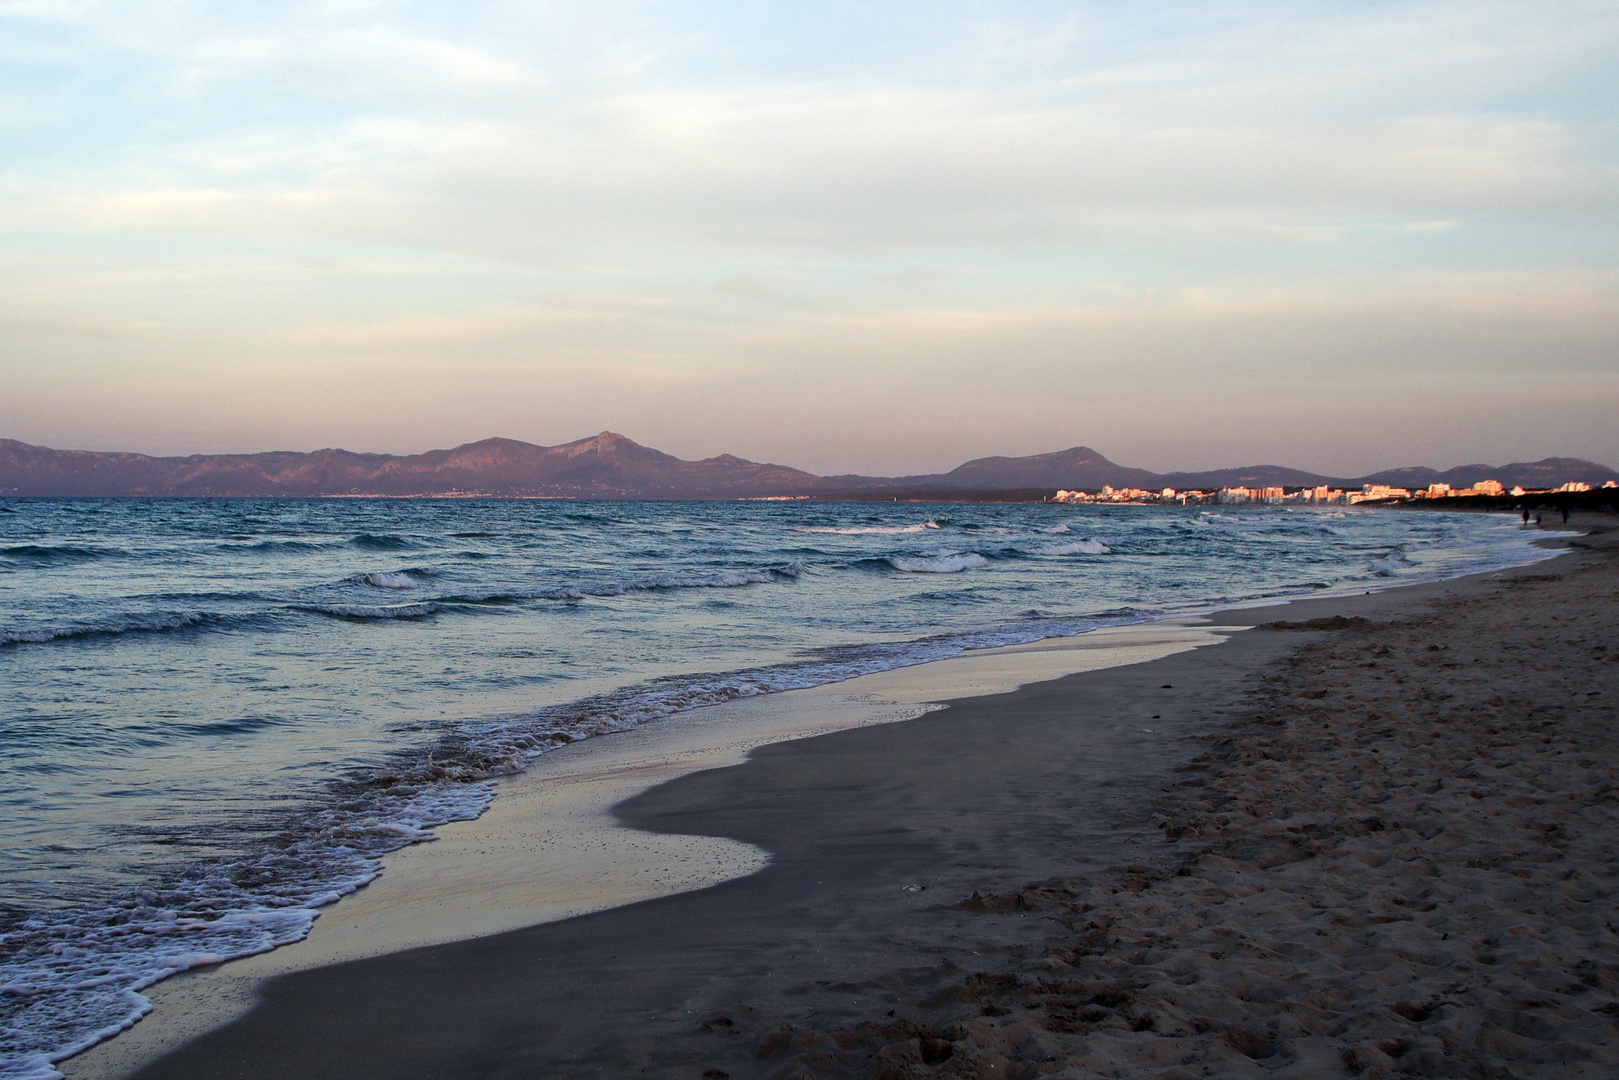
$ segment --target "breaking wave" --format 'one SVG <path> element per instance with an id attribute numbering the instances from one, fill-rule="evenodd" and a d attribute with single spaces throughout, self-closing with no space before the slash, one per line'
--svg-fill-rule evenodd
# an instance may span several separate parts
<path id="1" fill-rule="evenodd" d="M 1112 554 L 1112 549 L 1102 542 L 1090 539 L 1040 546 L 1032 549 L 1033 553 L 1046 556 L 1091 555 Z"/>
<path id="2" fill-rule="evenodd" d="M 890 556 L 885 561 L 896 570 L 908 573 L 955 573 L 988 566 L 990 561 L 978 553 L 969 552 L 916 557 Z"/>
<path id="3" fill-rule="evenodd" d="M 1373 576 L 1380 577 L 1391 577 L 1403 570 L 1415 565 L 1410 555 L 1415 545 L 1405 545 L 1401 544 L 1387 553 L 1384 557 L 1373 564 L 1370 569 Z"/>
<path id="4" fill-rule="evenodd" d="M 289 772 L 279 757 L 248 778 L 276 801 L 223 811 L 181 777 L 155 794 L 94 790 L 97 746 L 75 758 L 89 724 L 64 716 L 52 761 L 83 769 L 85 800 L 116 793 L 177 836 L 230 856 L 192 864 L 189 846 L 132 870 L 115 896 L 71 882 L 38 911 L 0 911 L 0 1076 L 45 1078 L 54 1061 L 130 1024 L 148 1009 L 140 989 L 177 970 L 262 951 L 302 938 L 321 907 L 375 877 L 380 857 L 487 807 L 495 779 L 558 747 L 695 708 L 1112 624 L 1349 585 L 1381 559 L 1391 577 L 1360 589 L 1549 557 L 1477 517 L 1452 528 L 1447 515 L 1352 515 L 1341 538 L 1245 512 L 1198 518 L 1177 507 L 1103 518 L 1045 508 L 770 507 L 765 515 L 727 504 L 659 505 L 594 517 L 546 504 L 280 504 L 248 509 L 200 502 L 178 514 L 133 503 L 84 531 L 76 508 L 61 510 L 61 529 L 12 534 L 0 552 L 5 663 L 40 676 L 7 684 L 19 699 L 71 674 L 43 642 L 150 634 L 76 667 L 126 691 L 100 712 L 84 704 L 89 722 L 114 725 L 169 693 L 150 673 L 168 665 L 204 689 L 212 668 L 237 678 L 272 653 L 304 653 L 251 686 L 276 695 L 278 715 L 330 715 L 344 755 L 310 754 Z M 217 694 L 199 693 L 164 729 L 209 738 L 211 752 L 278 741 L 257 736 L 265 711 Z M 356 685 L 423 718 L 406 724 L 350 706 Z M 66 573 L 33 571 L 55 560 L 110 598 L 101 608 L 59 587 Z M 568 696 L 572 678 L 619 689 L 536 710 L 534 692 Z M 319 627 L 317 649 L 277 650 L 265 635 Z M 49 550 L 38 536 L 105 538 L 114 547 Z M 665 660 L 708 670 L 649 680 Z M 597 614 L 576 600 L 637 595 Z M 929 580 L 904 577 L 991 568 L 995 572 Z M 704 602 L 725 599 L 725 635 Z M 205 652 L 183 635 L 221 630 Z M 1410 544 L 1428 533 L 1446 537 L 1440 551 Z M 371 664 L 380 636 L 387 639 L 389 664 Z M 479 605 L 530 604 L 477 618 Z M 795 537 L 797 523 L 838 541 Z M 433 618 L 420 633 L 386 627 Z M 1103 528 L 1119 554 L 1084 532 Z M 125 858 L 87 845 L 88 858 Z M 179 647 L 156 648 L 171 631 Z M 961 632 L 919 639 L 944 626 Z"/>
<path id="5" fill-rule="evenodd" d="M 425 580 L 436 576 L 433 571 L 423 568 L 410 568 L 393 572 L 378 572 L 362 575 L 360 579 L 363 583 L 376 588 L 399 590 L 411 590 L 419 588 Z"/>
<path id="6" fill-rule="evenodd" d="M 793 581 L 803 572 L 796 564 L 758 570 L 729 570 L 703 574 L 652 575 L 625 580 L 512 590 L 461 593 L 438 598 L 445 603 L 489 604 L 514 603 L 531 600 L 578 600 L 691 589 L 726 589 Z"/>
<path id="7" fill-rule="evenodd" d="M 442 610 L 442 605 L 433 602 L 396 605 L 326 604 L 295 605 L 296 610 L 352 621 L 414 620 L 427 618 Z"/>
<path id="8" fill-rule="evenodd" d="M 320 909 L 377 877 L 381 855 L 429 837 L 437 824 L 478 817 L 494 798 L 493 786 L 440 769 L 436 779 L 372 787 L 355 802 L 307 815 L 271 843 L 242 859 L 213 861 L 104 904 L 40 911 L 9 928 L 0 938 L 7 980 L 0 988 L 0 1051 L 12 1057 L 0 1063 L 0 1075 L 10 1080 L 45 1080 L 61 1076 L 51 1064 L 117 1033 L 151 1010 L 141 990 L 177 972 L 268 951 L 304 938 Z"/>
<path id="9" fill-rule="evenodd" d="M 1 1075 L 10 1080 L 39 1080 L 59 1076 L 51 1064 L 127 1028 L 152 1008 L 139 991 L 180 971 L 264 952 L 304 938 L 321 909 L 375 879 L 383 855 L 430 838 L 438 825 L 480 817 L 495 796 L 494 778 L 520 771 L 545 752 L 597 735 L 625 731 L 674 714 L 744 698 L 821 685 L 956 655 L 971 649 L 1022 643 L 1140 619 L 1142 615 L 1127 609 L 1084 619 L 1054 619 L 899 643 L 822 649 L 814 659 L 742 671 L 666 678 L 527 714 L 464 726 L 426 751 L 405 753 L 363 776 L 333 786 L 325 808 L 308 813 L 247 857 L 212 861 L 107 904 L 38 912 L 0 935 L 8 979 L 0 996 L 0 1049 L 25 1051 Z"/>
<path id="10" fill-rule="evenodd" d="M 138 615 L 112 618 L 68 626 L 6 629 L 0 630 L 0 647 L 99 638 L 111 638 L 134 634 L 158 634 L 175 631 L 225 625 L 233 621 L 228 617 L 205 612 Z"/>
<path id="11" fill-rule="evenodd" d="M 894 535 L 924 532 L 943 528 L 937 521 L 931 519 L 923 523 L 893 526 L 816 527 L 799 527 L 793 531 L 804 533 L 843 535 Z"/>

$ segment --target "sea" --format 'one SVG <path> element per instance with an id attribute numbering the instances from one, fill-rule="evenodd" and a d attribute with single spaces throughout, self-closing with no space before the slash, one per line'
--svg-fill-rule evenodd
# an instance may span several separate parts
<path id="1" fill-rule="evenodd" d="M 459 499 L 190 500 L 0 499 L 0 1078 L 55 1078 L 53 1063 L 130 1025 L 150 1007 L 139 991 L 172 973 L 297 942 L 324 908 L 376 877 L 382 856 L 487 809 L 502 777 L 584 738 L 618 737 L 703 705 L 830 683 L 981 649 L 1291 597 L 1356 592 L 1507 567 L 1546 557 L 1513 517 L 1358 508 L 1005 505 L 781 501 L 661 502 Z"/>

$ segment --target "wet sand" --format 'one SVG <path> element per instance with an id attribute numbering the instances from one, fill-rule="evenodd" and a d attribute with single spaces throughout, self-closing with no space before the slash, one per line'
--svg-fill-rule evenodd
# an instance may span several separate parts
<path id="1" fill-rule="evenodd" d="M 739 1075 L 921 1077 L 1522 1077 L 1619 1076 L 1619 569 L 1619 532 L 1585 539 L 1575 557 L 1510 576 L 1491 587 L 1363 622 L 1292 623 L 1283 633 L 1324 625 L 1335 628 L 1270 669 L 1247 693 L 1240 713 L 1156 803 L 1149 831 L 1159 850 L 1101 875 L 1067 874 L 968 902 L 985 922 L 1037 919 L 1046 933 L 1039 946 L 952 979 L 917 980 L 906 1008 L 852 1023 L 785 1020 L 757 1044 L 761 1059 Z"/>
<path id="2" fill-rule="evenodd" d="M 613 811 L 614 805 L 687 773 L 742 763 L 758 746 L 917 717 L 939 706 L 928 702 L 997 693 L 1076 672 L 1139 662 L 1221 641 L 1229 629 L 1203 627 L 1194 619 L 1109 628 L 1077 637 L 967 653 L 959 658 L 885 672 L 813 689 L 741 700 L 672 717 L 625 735 L 595 738 L 541 758 L 525 773 L 502 781 L 500 796 L 481 819 L 440 827 L 437 840 L 387 856 L 381 879 L 324 912 L 306 941 L 247 959 L 176 976 L 147 990 L 155 1010 L 131 1030 L 64 1063 L 72 1080 L 121 1078 L 204 1032 L 236 1019 L 251 1008 L 264 980 L 323 965 L 508 931 L 704 887 L 753 873 L 769 863 L 769 852 L 753 844 L 720 836 L 677 835 L 625 827 Z"/>
<path id="3" fill-rule="evenodd" d="M 1485 706 L 1499 728 L 1528 676 L 1498 672 L 1514 633 L 1571 647 L 1541 591 L 1564 588 L 1562 602 L 1600 622 L 1613 564 L 1588 552 L 1580 569 L 1558 563 L 1494 577 L 1220 616 L 1228 625 L 1341 617 L 1401 625 L 1248 631 L 1212 647 L 961 700 L 914 719 L 759 747 L 744 763 L 688 773 L 619 805 L 618 817 L 644 832 L 728 838 L 772 853 L 764 870 L 710 887 L 523 929 L 290 973 L 263 984 L 258 1008 L 143 1069 L 141 1077 L 795 1076 L 1234 1075 L 1244 1070 L 1297 1075 L 1384 1074 L 1434 1047 L 1382 1037 L 1386 1023 L 1422 1025 L 1452 1006 L 1414 992 L 1426 975 L 1394 955 L 1407 910 L 1357 880 L 1329 897 L 1321 877 L 1400 863 L 1401 844 L 1429 843 L 1424 866 L 1449 856 L 1384 805 L 1401 773 L 1425 788 L 1477 763 L 1444 749 L 1464 730 L 1479 753 L 1491 740 L 1468 719 Z M 1541 861 L 1540 871 L 1571 882 L 1557 902 L 1603 905 L 1611 852 L 1598 846 Z M 1464 684 L 1503 698 L 1503 706 L 1470 704 L 1442 739 L 1405 737 L 1423 723 L 1415 677 L 1447 694 Z M 1571 929 L 1555 911 L 1542 936 L 1587 934 L 1558 947 L 1596 949 L 1593 993 L 1612 993 L 1611 927 Z M 1378 634 L 1427 635 L 1457 653 L 1458 668 L 1401 674 L 1398 663 L 1439 662 L 1401 638 L 1375 659 L 1358 658 Z M 1582 791 L 1612 790 L 1612 748 L 1591 729 Z M 1484 909 L 1452 916 L 1470 926 L 1521 900 L 1464 884 L 1460 899 Z M 1528 797 L 1503 782 L 1503 793 L 1456 794 L 1467 813 L 1492 820 L 1499 802 Z M 1483 930 L 1496 956 L 1518 963 L 1511 911 Z M 1498 1056 L 1544 1050 L 1502 1040 L 1499 1020 L 1472 1019 Z M 1601 1061 L 1601 1039 L 1584 1028 L 1560 1061 Z M 1304 858 L 1277 860 L 1302 834 L 1322 846 Z M 1432 947 L 1441 969 L 1487 961 Z M 1594 719 L 1612 721 L 1611 696 L 1581 705 Z M 1328 744 L 1352 724 L 1371 724 L 1360 743 Z M 1498 873 L 1523 893 L 1522 865 L 1508 858 Z M 1410 991 L 1402 1014 L 1377 996 Z M 1456 845 L 1502 846 L 1493 832 Z M 1548 669 L 1553 677 L 1576 677 L 1564 658 Z M 1345 842 L 1367 845 L 1310 865 Z M 1287 1026 L 1306 1012 L 1317 1029 Z M 1508 1021 L 1530 1007 L 1509 999 Z M 1591 805 L 1611 815 L 1611 794 Z M 1458 1012 L 1495 1015 L 1471 1002 Z"/>

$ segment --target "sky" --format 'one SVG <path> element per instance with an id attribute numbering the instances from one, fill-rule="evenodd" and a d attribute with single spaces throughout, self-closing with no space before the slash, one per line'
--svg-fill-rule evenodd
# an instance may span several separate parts
<path id="1" fill-rule="evenodd" d="M 412 453 L 497 435 L 551 445 L 611 429 L 684 458 L 729 452 L 821 472 L 906 473 L 947 469 L 971 457 L 1091 446 L 1119 462 L 1162 471 L 1273 462 L 1334 474 L 1570 455 L 1619 466 L 1619 2 L 1353 2 L 503 3 L 0 0 L 0 436 L 62 448 L 178 453 L 323 448 Z"/>

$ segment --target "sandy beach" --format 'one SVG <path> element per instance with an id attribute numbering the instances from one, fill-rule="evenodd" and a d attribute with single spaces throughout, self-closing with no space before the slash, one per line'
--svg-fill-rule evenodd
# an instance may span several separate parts
<path id="1" fill-rule="evenodd" d="M 325 965 L 503 932 L 705 887 L 752 874 L 770 863 L 768 850 L 720 835 L 682 835 L 627 827 L 614 810 L 617 804 L 688 773 L 740 764 L 757 747 L 909 719 L 942 707 L 936 701 L 1007 693 L 1026 683 L 1153 659 L 1223 641 L 1233 628 L 1202 626 L 1203 620 L 1171 620 L 1109 628 L 1084 635 L 969 653 L 956 659 L 897 669 L 812 689 L 745 699 L 682 714 L 624 736 L 589 740 L 538 760 L 524 773 L 505 779 L 493 808 L 477 820 L 440 827 L 437 841 L 404 849 L 388 857 L 382 878 L 324 913 L 307 939 L 295 945 L 220 966 L 199 968 L 149 988 L 155 1011 L 129 1031 L 72 1059 L 64 1066 L 73 1078 L 119 1077 L 250 1010 L 264 980 Z"/>
<path id="2" fill-rule="evenodd" d="M 1275 630 L 1326 633 L 1270 668 L 1245 695 L 1242 712 L 1157 803 L 1151 826 L 1166 841 L 1159 852 L 1101 876 L 1063 876 L 964 903 L 988 920 L 1039 918 L 1050 936 L 1003 967 L 929 985 L 905 1016 L 840 1026 L 780 1024 L 759 1046 L 773 1076 L 1332 1076 L 1599 1077 L 1619 1072 L 1619 807 L 1614 702 L 1619 692 L 1619 572 L 1613 533 L 1581 540 L 1574 558 L 1383 617 L 1277 622 Z"/>
<path id="3" fill-rule="evenodd" d="M 1619 2 L 814 4 L 0 2 L 0 344 L 0 1080 L 1188 1080 L 1207 1077 L 1619 1079 L 1619 260 Z"/>
<path id="4" fill-rule="evenodd" d="M 64 1065 L 68 1076 L 214 1077 L 795 1076 L 1610 1075 L 1615 1066 L 1614 810 L 1615 568 L 1607 536 L 1592 536 L 1554 563 L 1455 582 L 1222 614 L 1207 628 L 1180 628 L 1126 664 L 1087 669 L 1081 649 L 1027 649 L 1017 659 L 889 673 L 890 685 L 781 697 L 775 729 L 752 736 L 671 725 L 668 744 L 568 805 L 604 825 L 586 844 L 618 844 L 611 859 L 558 851 L 530 830 L 547 788 L 539 771 L 471 830 L 392 860 L 381 882 L 333 910 L 307 944 L 159 985 L 159 1018 Z M 531 867 L 548 858 L 594 866 L 596 891 L 544 896 Z"/>

